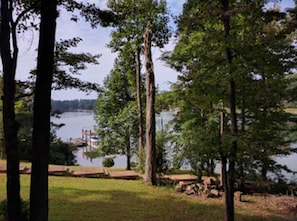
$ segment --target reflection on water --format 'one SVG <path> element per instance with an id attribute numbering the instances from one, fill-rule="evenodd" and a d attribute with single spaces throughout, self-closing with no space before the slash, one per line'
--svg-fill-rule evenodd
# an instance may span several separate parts
<path id="1" fill-rule="evenodd" d="M 84 148 L 79 148 L 75 153 L 77 161 L 78 164 L 82 166 L 90 166 L 103 167 L 102 163 L 103 159 L 103 157 L 89 158 L 84 152 L 87 150 Z M 114 158 L 115 165 L 112 167 L 119 168 L 125 168 L 126 166 L 126 157 L 124 156 L 117 155 L 115 159 Z"/>
<path id="2" fill-rule="evenodd" d="M 293 173 L 291 173 L 283 172 L 283 174 L 288 180 L 289 181 L 296 182 L 297 180 L 297 155 L 296 153 L 294 154 L 289 155 L 291 156 L 282 157 L 278 157 L 276 160 L 279 164 L 286 165 L 289 169 L 293 171 Z"/>
<path id="3" fill-rule="evenodd" d="M 94 114 L 89 112 L 66 112 L 59 118 L 52 117 L 51 121 L 58 124 L 64 123 L 64 126 L 57 130 L 57 136 L 66 141 L 72 138 L 81 138 L 81 129 L 93 130 L 95 125 Z M 102 157 L 92 159 L 86 156 L 83 152 L 86 151 L 85 148 L 79 148 L 75 153 L 78 164 L 82 166 L 95 166 L 102 167 L 102 163 L 103 159 Z M 286 157 L 279 157 L 275 160 L 281 164 L 287 165 L 290 170 L 297 172 L 297 154 L 293 154 Z M 164 127 L 172 118 L 172 112 L 162 112 L 156 116 L 156 129 L 161 130 L 163 125 Z M 115 164 L 114 167 L 126 168 L 126 156 L 119 156 L 118 154 L 114 160 Z M 297 175 L 291 174 L 284 175 L 290 180 L 295 180 L 296 182 Z"/>
<path id="4" fill-rule="evenodd" d="M 51 121 L 57 124 L 64 123 L 66 125 L 57 130 L 57 136 L 61 138 L 64 142 L 74 138 L 81 138 L 81 133 L 82 129 L 87 130 L 94 130 L 95 121 L 93 112 L 64 112 L 60 118 L 51 117 Z M 79 148 L 75 153 L 77 164 L 81 166 L 93 166 L 102 167 L 103 157 L 91 158 L 85 155 L 84 152 L 87 151 L 86 148 Z M 156 115 L 156 129 L 159 130 L 169 122 L 172 118 L 172 112 L 162 112 Z M 114 160 L 115 164 L 114 167 L 119 168 L 126 168 L 126 156 L 116 155 Z"/>

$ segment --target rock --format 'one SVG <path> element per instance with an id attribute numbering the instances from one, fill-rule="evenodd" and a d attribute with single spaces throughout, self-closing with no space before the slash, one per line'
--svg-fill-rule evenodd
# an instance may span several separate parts
<path id="1" fill-rule="evenodd" d="M 183 190 L 182 187 L 177 184 L 175 188 L 175 191 L 180 193 L 184 191 Z"/>
<path id="2" fill-rule="evenodd" d="M 204 184 L 202 183 L 198 183 L 195 185 L 199 188 L 198 189 L 203 191 L 204 189 Z"/>
<path id="3" fill-rule="evenodd" d="M 210 195 L 210 190 L 207 188 L 206 187 L 203 191 L 203 195 L 206 197 L 209 197 Z"/>
<path id="4" fill-rule="evenodd" d="M 239 191 L 237 191 L 234 193 L 234 197 L 236 201 L 240 201 L 241 203 L 242 199 L 243 192 Z"/>
<path id="5" fill-rule="evenodd" d="M 186 189 L 187 193 L 188 191 L 192 191 L 193 189 L 191 185 L 187 185 Z"/>
<path id="6" fill-rule="evenodd" d="M 204 185 L 211 185 L 209 186 L 213 185 L 216 185 L 215 180 L 213 177 L 205 177 L 203 181 Z"/>
<path id="7" fill-rule="evenodd" d="M 218 190 L 216 189 L 211 189 L 210 192 L 211 195 L 215 197 L 219 197 L 220 195 Z"/>
<path id="8" fill-rule="evenodd" d="M 182 181 L 181 181 L 176 185 L 175 190 L 178 192 L 184 192 L 186 189 L 188 185 L 188 184 Z"/>
<path id="9" fill-rule="evenodd" d="M 183 181 L 179 181 L 178 185 L 183 189 L 183 192 L 185 190 L 188 185 L 187 183 Z"/>
<path id="10" fill-rule="evenodd" d="M 186 191 L 187 195 L 193 195 L 197 193 L 197 191 L 195 189 L 195 185 L 193 186 L 194 185 L 189 185 L 186 187 Z"/>

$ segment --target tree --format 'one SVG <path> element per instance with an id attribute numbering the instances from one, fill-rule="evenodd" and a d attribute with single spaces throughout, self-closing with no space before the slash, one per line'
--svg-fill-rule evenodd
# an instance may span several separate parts
<path id="1" fill-rule="evenodd" d="M 287 20 L 289 16 L 277 9 L 271 9 L 264 11 L 259 7 L 258 13 L 254 13 L 255 26 L 245 26 L 244 33 L 251 32 L 243 39 L 245 46 L 251 50 L 244 53 L 244 48 L 238 47 L 234 52 L 242 54 L 246 65 L 246 75 L 237 78 L 237 81 L 240 86 L 237 90 L 238 100 L 237 105 L 241 112 L 239 116 L 240 120 L 240 137 L 239 154 L 238 167 L 241 168 L 240 163 L 247 161 L 243 158 L 251 160 L 249 168 L 255 175 L 259 174 L 259 179 L 266 181 L 268 171 L 278 174 L 281 169 L 287 168 L 277 164 L 273 158 L 274 155 L 283 156 L 292 153 L 293 149 L 288 145 L 293 141 L 288 138 L 288 134 L 286 129 L 290 120 L 288 115 L 284 110 L 284 101 L 286 98 L 286 92 L 282 89 L 287 87 L 287 83 L 286 76 L 291 75 L 291 71 L 296 59 L 294 54 L 296 50 L 292 43 L 291 33 L 289 25 L 291 19 Z M 246 148 L 254 151 L 249 151 L 249 157 L 247 157 Z M 235 56 L 237 64 L 239 58 Z M 255 54 L 249 51 L 256 51 Z"/>
<path id="2" fill-rule="evenodd" d="M 156 94 L 156 112 L 158 112 L 158 113 L 165 110 L 166 111 L 176 108 L 177 107 L 173 105 L 176 103 L 173 91 L 161 91 Z"/>
<path id="3" fill-rule="evenodd" d="M 54 73 L 54 56 L 55 34 L 57 12 L 56 10 L 58 2 L 56 1 L 48 1 L 41 1 L 41 9 L 40 36 L 38 48 L 38 52 L 34 101 L 33 114 L 33 124 L 32 147 L 33 151 L 32 164 L 31 184 L 30 191 L 30 220 L 48 220 L 48 177 L 47 177 L 50 133 L 51 92 Z M 66 5 L 70 11 L 74 10 L 76 7 L 81 10 L 86 19 L 97 24 L 102 22 L 101 18 L 106 16 L 110 19 L 112 14 L 105 13 L 91 5 L 85 8 L 83 4 L 78 4 L 74 1 L 69 1 L 71 5 Z M 94 20 L 94 13 L 87 14 L 88 11 L 98 13 Z"/>
<path id="4" fill-rule="evenodd" d="M 101 55 L 97 54 L 93 55 L 89 53 L 73 53 L 68 51 L 74 47 L 78 47 L 78 44 L 83 40 L 79 37 L 73 37 L 75 38 L 64 40 L 59 41 L 61 42 L 56 42 L 55 47 L 55 66 L 53 80 L 53 86 L 52 84 L 53 89 L 58 90 L 69 88 L 75 88 L 85 92 L 91 91 L 95 91 L 99 92 L 100 90 L 99 85 L 92 83 L 83 81 L 76 77 L 76 76 L 80 74 L 80 71 L 87 69 L 87 64 L 97 65 L 99 64 L 98 60 Z"/>
<path id="5" fill-rule="evenodd" d="M 242 171 L 241 159 L 249 160 L 249 169 L 259 161 L 264 162 L 263 166 L 267 168 L 264 161 L 270 162 L 272 152 L 280 154 L 286 154 L 285 147 L 285 138 L 280 136 L 283 126 L 281 122 L 288 118 L 283 114 L 283 105 L 281 100 L 285 97 L 280 88 L 285 88 L 284 75 L 289 74 L 292 67 L 291 62 L 295 57 L 291 38 L 287 38 L 290 32 L 286 27 L 286 20 L 284 14 L 276 11 L 263 11 L 264 1 L 240 2 L 222 0 L 205 2 L 199 1 L 189 1 L 185 3 L 183 13 L 178 20 L 178 43 L 172 53 L 163 55 L 174 68 L 181 72 L 179 80 L 175 85 L 181 99 L 178 104 L 180 111 L 177 117 L 176 129 L 186 139 L 180 147 L 181 151 L 189 152 L 188 156 L 198 155 L 198 161 L 203 160 L 202 156 L 215 157 L 224 162 L 224 168 L 228 169 L 225 180 L 226 220 L 234 220 L 233 184 L 236 177 L 243 174 L 236 171 Z M 255 136 L 249 141 L 250 135 L 257 126 L 256 134 L 265 144 L 256 143 L 246 146 L 257 140 Z M 265 156 L 256 150 L 270 150 L 269 157 L 255 160 L 255 152 L 258 156 Z M 274 147 L 268 143 L 271 138 L 276 142 Z M 214 132 L 203 136 L 204 132 L 209 130 Z M 276 124 L 272 123 L 270 119 L 278 119 Z M 238 121 L 241 131 L 237 129 Z M 220 124 L 220 118 L 225 120 Z M 259 137 L 259 133 L 263 134 L 263 137 Z M 236 109 L 241 111 L 239 115 Z"/>
<path id="6" fill-rule="evenodd" d="M 109 0 L 107 4 L 110 9 L 116 14 L 117 19 L 116 30 L 112 32 L 112 39 L 108 46 L 114 51 L 120 51 L 121 53 L 125 50 L 125 54 L 131 54 L 135 55 L 135 82 L 138 113 L 138 126 L 139 130 L 138 135 L 139 166 L 142 171 L 143 165 L 142 161 L 144 142 L 143 135 L 144 137 L 143 120 L 142 84 L 141 67 L 141 58 L 140 60 L 143 42 L 143 34 L 145 31 L 145 25 L 149 20 L 152 25 L 152 34 L 153 32 L 152 40 L 153 46 L 162 48 L 168 41 L 171 35 L 168 25 L 169 20 L 166 1 L 162 0 L 143 0 L 139 1 L 129 0 Z"/>
<path id="7" fill-rule="evenodd" d="M 32 162 L 32 134 L 27 132 L 32 130 L 33 124 L 33 115 L 32 111 L 24 110 L 24 109 L 20 111 L 16 111 L 16 121 L 20 122 L 20 126 L 18 130 L 18 136 L 19 158 L 21 161 Z M 75 148 L 72 144 L 65 142 L 58 138 L 56 134 L 57 127 L 51 122 L 50 140 L 49 159 L 49 164 L 62 165 L 75 165 L 76 161 L 75 160 L 75 156 L 73 152 Z"/>
<path id="8" fill-rule="evenodd" d="M 45 221 L 48 220 L 48 159 L 50 140 L 50 132 L 51 90 L 53 77 L 54 57 L 55 33 L 56 29 L 57 7 L 57 1 L 53 0 L 54 1 L 41 0 L 41 9 L 40 34 L 38 48 L 38 54 L 36 78 L 36 86 L 34 99 L 33 116 L 33 124 L 32 147 L 33 152 L 32 159 L 31 185 L 30 188 L 30 221 L 41 220 Z"/>
<path id="9" fill-rule="evenodd" d="M 146 155 L 145 172 L 144 181 L 153 185 L 157 185 L 156 168 L 156 135 L 155 114 L 155 92 L 156 94 L 155 83 L 154 68 L 152 59 L 151 46 L 151 39 L 152 35 L 151 30 L 151 25 L 148 21 L 145 34 L 144 45 L 145 64 L 146 70 Z"/>
<path id="10" fill-rule="evenodd" d="M 218 6 L 217 3 L 207 4 L 203 4 L 196 1 L 188 1 L 184 6 L 184 10 L 178 21 L 178 42 L 172 54 L 165 54 L 164 58 L 169 57 L 169 62 L 171 66 L 181 72 L 179 80 L 173 87 L 175 96 L 182 99 L 178 99 L 176 105 L 179 111 L 176 117 L 175 129 L 176 133 L 176 143 L 180 148 L 178 159 L 185 158 L 201 178 L 202 170 L 212 173 L 215 159 L 219 159 L 219 148 L 220 140 L 219 133 L 221 112 L 225 111 L 221 104 L 227 102 L 227 90 L 225 86 L 226 80 L 224 76 L 223 69 L 217 69 L 217 65 L 222 63 L 221 52 L 219 47 L 221 43 L 217 43 L 212 46 L 210 43 L 210 39 L 214 40 L 214 36 L 219 36 L 221 28 L 216 19 L 205 19 L 208 13 L 207 10 L 211 10 Z M 214 60 L 215 57 L 219 59 Z"/>
<path id="11" fill-rule="evenodd" d="M 1 121 L 0 128 L 0 159 L 4 159 L 5 153 L 4 137 L 3 120 L 3 114 L 1 114 L 0 117 L 0 123 Z M 0 95 L 3 96 L 3 78 L 1 75 L 0 80 Z M 1 101 L 0 103 L 0 107 L 1 113 L 3 109 L 3 105 Z"/>
<path id="12" fill-rule="evenodd" d="M 105 78 L 102 90 L 99 94 L 95 110 L 96 130 L 99 137 L 99 147 L 100 151 L 103 155 L 116 154 L 124 154 L 127 158 L 127 169 L 131 170 L 131 157 L 133 156 L 137 138 L 137 117 L 134 93 L 131 92 L 131 78 L 134 74 L 133 67 L 131 71 L 131 61 L 133 66 L 134 55 L 133 55 L 128 59 L 120 56 L 116 59 L 114 68 L 109 75 Z"/>
<path id="13" fill-rule="evenodd" d="M 235 176 L 235 172 L 236 172 L 235 168 L 237 152 L 237 138 L 238 132 L 237 125 L 236 102 L 235 80 L 232 72 L 231 67 L 233 63 L 233 57 L 231 48 L 228 45 L 230 41 L 229 39 L 231 30 L 230 17 L 228 13 L 230 9 L 229 2 L 228 0 L 221 0 L 223 12 L 222 20 L 224 28 L 225 53 L 226 62 L 228 66 L 227 67 L 227 75 L 230 75 L 228 82 L 228 92 L 230 113 L 231 126 L 230 124 L 232 138 L 230 151 L 229 154 L 229 168 L 226 174 L 228 176 L 223 180 L 225 181 L 224 185 L 225 189 L 225 206 L 226 210 L 225 215 L 225 221 L 234 221 L 234 196 Z"/>
<path id="14" fill-rule="evenodd" d="M 15 119 L 14 101 L 15 91 L 15 81 L 16 67 L 18 52 L 16 33 L 17 24 L 21 16 L 15 21 L 12 20 L 13 8 L 13 0 L 1 0 L 1 21 L 0 46 L 3 71 L 3 79 L 4 83 L 3 90 L 3 116 L 4 138 L 7 160 L 7 194 L 8 214 L 9 220 L 22 220 L 21 213 L 20 188 L 19 173 L 19 163 L 17 141 L 17 123 Z M 13 46 L 11 50 L 11 35 Z"/>
<path id="15" fill-rule="evenodd" d="M 3 99 L 3 113 L 4 129 L 5 143 L 7 158 L 7 187 L 8 209 L 9 217 L 13 220 L 21 220 L 20 213 L 19 180 L 19 176 L 18 172 L 19 168 L 18 149 L 16 144 L 17 140 L 17 123 L 15 119 L 14 107 L 15 89 L 15 72 L 17 64 L 18 47 L 17 44 L 17 32 L 22 32 L 31 27 L 37 28 L 37 25 L 32 21 L 39 12 L 40 1 L 5 1 L 3 0 L 1 10 L 1 55 L 3 66 L 4 79 L 5 83 Z M 72 11 L 76 7 L 81 10 L 81 13 L 88 22 L 89 20 L 94 28 L 97 24 L 108 25 L 110 20 L 114 20 L 113 13 L 102 11 L 93 5 L 83 5 L 70 0 L 61 2 L 68 10 Z M 12 54 L 10 54 L 10 45 L 12 45 Z M 107 22 L 102 22 L 104 19 L 109 21 Z M 25 20 L 31 20 L 27 24 Z"/>

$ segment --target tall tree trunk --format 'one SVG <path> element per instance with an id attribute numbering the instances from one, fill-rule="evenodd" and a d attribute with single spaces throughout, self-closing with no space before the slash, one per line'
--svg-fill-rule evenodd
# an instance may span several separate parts
<path id="1" fill-rule="evenodd" d="M 155 120 L 155 89 L 154 68 L 152 59 L 151 48 L 151 30 L 150 23 L 148 22 L 145 35 L 144 46 L 144 51 L 146 66 L 146 159 L 145 174 L 144 181 L 153 185 L 157 185 L 156 170 L 156 144 L 155 139 L 156 135 Z"/>
<path id="2" fill-rule="evenodd" d="M 236 118 L 235 97 L 235 82 L 231 79 L 229 82 L 229 94 L 230 104 L 229 102 L 230 107 L 231 129 L 231 133 L 233 137 L 231 143 L 231 148 L 229 158 L 229 167 L 227 177 L 228 182 L 227 180 L 226 192 L 226 196 L 228 199 L 228 203 L 226 206 L 226 221 L 234 221 L 234 195 L 235 173 L 235 166 L 237 151 L 237 138 L 236 140 L 237 132 L 237 122 Z"/>
<path id="3" fill-rule="evenodd" d="M 221 179 L 220 181 L 222 186 L 226 187 L 227 185 L 227 160 L 225 156 L 226 155 L 221 155 Z M 225 202 L 227 205 L 228 200 L 227 202 L 227 198 L 225 194 Z"/>
<path id="4" fill-rule="evenodd" d="M 229 166 L 228 170 L 226 183 L 225 190 L 225 196 L 226 208 L 225 221 L 234 221 L 234 194 L 235 172 L 235 163 L 237 151 L 237 127 L 236 110 L 235 87 L 235 82 L 232 76 L 231 77 L 232 73 L 228 73 L 230 78 L 228 83 L 229 99 L 230 112 L 231 126 L 231 133 L 233 137 L 231 143 L 229 158 Z M 224 14 L 222 19 L 224 27 L 224 36 L 226 39 L 226 46 L 230 31 L 230 25 L 229 4 L 229 0 L 221 0 L 222 5 Z M 232 65 L 232 60 L 231 49 L 227 46 L 225 50 L 226 58 L 228 65 Z"/>
<path id="5" fill-rule="evenodd" d="M 8 219 L 11 221 L 17 221 L 22 220 L 21 209 L 20 196 L 19 163 L 19 159 L 17 143 L 17 123 L 15 119 L 15 79 L 16 67 L 18 52 L 16 41 L 15 28 L 13 27 L 12 14 L 13 8 L 11 0 L 1 0 L 1 23 L 0 42 L 0 46 L 3 70 L 3 76 L 4 80 L 3 87 L 3 117 L 4 137 L 7 159 L 7 182 L 6 186 L 7 192 Z M 13 44 L 13 53 L 11 56 L 11 41 L 10 36 L 12 36 Z"/>
<path id="6" fill-rule="evenodd" d="M 225 119 L 225 115 L 223 111 L 221 111 L 220 122 L 220 130 L 219 134 L 220 140 L 220 149 L 221 147 L 220 154 L 221 159 L 220 164 L 221 168 L 220 184 L 223 186 L 225 186 L 226 174 L 226 167 L 227 163 L 226 162 L 226 158 L 225 154 L 223 150 L 222 143 L 222 139 L 224 131 Z M 222 107 L 224 106 L 222 103 Z"/>
<path id="7" fill-rule="evenodd" d="M 127 161 L 127 165 L 126 169 L 128 170 L 131 170 L 131 158 L 130 143 L 130 137 L 128 136 L 126 136 L 126 153 Z"/>
<path id="8" fill-rule="evenodd" d="M 261 174 L 261 178 L 263 181 L 267 181 L 267 174 L 269 166 L 268 159 L 269 161 L 269 157 L 266 150 L 266 148 L 264 145 L 263 152 L 261 154 L 261 158 L 260 158 L 262 162 L 260 163 L 262 163 Z"/>
<path id="9" fill-rule="evenodd" d="M 141 49 L 140 46 L 137 50 L 136 55 L 136 81 L 137 99 L 138 119 L 138 150 L 139 164 L 139 168 L 141 172 L 144 172 L 144 143 L 143 138 L 144 134 L 143 125 L 143 111 L 142 107 L 141 84 L 141 66 L 140 57 Z"/>
<path id="10" fill-rule="evenodd" d="M 51 98 L 51 89 L 53 74 L 55 35 L 57 11 L 56 12 L 57 0 L 41 0 L 41 11 L 40 34 L 38 49 L 37 72 L 36 85 L 33 112 L 33 124 L 32 147 L 33 151 L 32 162 L 31 187 L 30 188 L 30 221 L 48 221 L 48 161 L 50 138 L 50 120 Z"/>
<path id="11" fill-rule="evenodd" d="M 245 114 L 246 112 L 245 103 L 245 99 L 243 95 L 242 97 L 241 106 L 242 104 L 241 113 L 241 130 L 240 130 L 243 135 L 245 131 L 246 118 Z M 244 165 L 244 161 L 242 160 L 239 164 L 240 181 L 240 185 L 239 187 L 241 191 L 244 191 L 245 189 L 245 180 Z M 243 90 L 244 92 L 244 87 Z"/>

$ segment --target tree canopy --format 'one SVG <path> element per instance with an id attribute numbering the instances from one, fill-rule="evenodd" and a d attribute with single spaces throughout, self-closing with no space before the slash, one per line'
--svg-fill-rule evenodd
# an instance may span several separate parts
<path id="1" fill-rule="evenodd" d="M 176 118 L 176 142 L 180 149 L 179 153 L 184 155 L 184 159 L 188 160 L 192 166 L 201 172 L 214 164 L 209 161 L 219 159 L 223 162 L 227 160 L 229 169 L 227 174 L 233 183 L 236 177 L 245 177 L 249 172 L 260 173 L 262 179 L 266 180 L 268 171 L 276 171 L 280 168 L 272 158 L 276 155 L 285 155 L 295 150 L 288 146 L 289 142 L 285 130 L 289 117 L 284 111 L 284 102 L 286 98 L 287 76 L 291 74 L 292 70 L 296 63 L 296 49 L 293 43 L 295 38 L 290 27 L 291 21 L 286 14 L 275 9 L 264 10 L 264 1 L 247 2 L 243 1 L 195 1 L 189 0 L 184 5 L 183 12 L 177 21 L 178 28 L 177 33 L 178 42 L 172 52 L 164 54 L 164 59 L 175 69 L 181 72 L 179 79 L 173 87 L 179 98 L 176 105 L 181 110 Z M 233 220 L 232 211 L 233 190 L 230 189 L 232 196 L 227 199 L 227 220 Z M 228 189 L 225 182 L 226 193 Z M 241 163 L 245 163 L 244 167 Z"/>

